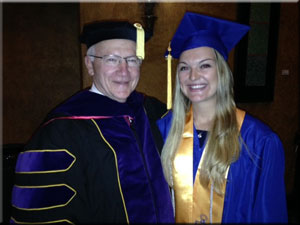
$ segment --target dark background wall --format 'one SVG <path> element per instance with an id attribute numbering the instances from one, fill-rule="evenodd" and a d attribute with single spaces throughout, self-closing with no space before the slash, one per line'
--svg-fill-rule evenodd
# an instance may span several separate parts
<path id="1" fill-rule="evenodd" d="M 81 65 L 80 46 L 78 45 L 79 21 L 79 4 L 46 4 L 34 3 L 30 4 L 10 3 L 3 3 L 3 132 L 3 143 L 24 143 L 32 134 L 48 111 L 61 101 L 81 88 Z"/>
<path id="2" fill-rule="evenodd" d="M 65 99 L 81 89 L 89 86 L 91 81 L 85 70 L 82 58 L 86 49 L 78 44 L 78 38 L 82 25 L 93 20 L 107 19 L 111 18 L 126 19 L 144 24 L 144 3 L 136 3 L 3 3 L 3 128 L 3 144 L 7 146 L 19 143 L 24 145 L 43 120 L 48 111 Z M 287 194 L 293 193 L 294 189 L 297 153 L 295 149 L 295 136 L 299 128 L 299 94 L 299 3 L 280 3 L 279 33 L 278 38 L 276 64 L 274 64 L 274 98 L 272 102 L 238 103 L 238 106 L 267 123 L 280 137 L 284 145 L 286 159 L 286 178 Z M 142 66 L 140 82 L 137 89 L 166 102 L 166 61 L 163 56 L 169 42 L 185 11 L 192 11 L 236 21 L 237 9 L 237 3 L 190 3 L 156 3 L 154 12 L 156 17 L 153 36 L 146 46 L 146 58 Z M 232 68 L 236 61 L 233 50 L 229 57 L 229 63 Z M 289 70 L 289 75 L 282 75 L 282 70 Z M 175 74 L 175 65 L 173 65 L 173 78 Z"/>

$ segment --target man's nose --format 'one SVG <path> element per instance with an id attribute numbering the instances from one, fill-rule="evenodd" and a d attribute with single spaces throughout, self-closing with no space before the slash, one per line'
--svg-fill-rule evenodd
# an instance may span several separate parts
<path id="1" fill-rule="evenodd" d="M 128 65 L 126 60 L 124 59 L 122 59 L 119 64 L 118 67 L 121 72 L 126 75 L 128 72 Z"/>

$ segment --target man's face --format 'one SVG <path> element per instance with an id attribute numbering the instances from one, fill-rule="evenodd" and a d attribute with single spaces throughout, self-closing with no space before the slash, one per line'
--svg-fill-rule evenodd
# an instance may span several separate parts
<path id="1" fill-rule="evenodd" d="M 94 58 L 94 61 L 92 62 L 88 55 L 86 61 L 86 65 L 89 73 L 93 78 L 94 83 L 98 90 L 106 96 L 110 98 L 119 102 L 125 102 L 128 97 L 135 89 L 138 83 L 140 74 L 140 66 L 128 66 L 126 60 L 122 59 L 118 65 L 112 65 L 105 63 L 105 60 L 100 58 Z M 134 41 L 123 39 L 113 39 L 99 42 L 95 46 L 95 55 L 102 57 L 106 55 L 114 55 L 119 56 L 123 58 L 136 55 L 136 44 Z"/>

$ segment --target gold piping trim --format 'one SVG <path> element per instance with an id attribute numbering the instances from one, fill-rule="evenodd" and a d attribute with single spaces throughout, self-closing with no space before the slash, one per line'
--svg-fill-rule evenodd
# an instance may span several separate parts
<path id="1" fill-rule="evenodd" d="M 118 184 L 120 190 L 121 196 L 122 199 L 125 212 L 127 223 L 129 223 L 129 219 L 128 217 L 127 210 L 125 202 L 122 191 L 122 186 L 121 188 L 120 180 L 119 176 L 117 159 L 115 151 L 113 148 L 105 138 L 102 133 L 101 130 L 98 125 L 94 119 L 91 119 L 92 121 L 95 125 L 100 135 L 105 142 L 110 148 L 112 151 L 114 155 L 115 161 L 116 170 L 117 174 Z"/>
<path id="2" fill-rule="evenodd" d="M 17 224 L 46 224 L 55 223 L 66 222 L 71 224 L 75 224 L 70 221 L 66 219 L 52 221 L 42 222 L 23 222 L 15 220 L 12 216 L 10 219 L 12 220 Z"/>
<path id="3" fill-rule="evenodd" d="M 166 116 L 170 110 L 168 110 L 160 117 L 162 118 Z"/>
<path id="4" fill-rule="evenodd" d="M 76 195 L 77 194 L 76 190 L 69 186 L 70 185 L 64 184 L 53 184 L 55 185 L 50 185 L 32 186 L 25 186 L 13 185 L 20 188 L 45 188 L 52 187 L 65 186 L 74 192 L 73 196 L 64 204 L 52 206 L 49 207 L 37 208 L 30 209 L 18 207 L 12 204 L 12 206 L 18 209 L 27 211 L 31 211 L 44 210 L 56 208 L 61 207 L 63 207 L 69 204 Z"/>
<path id="5" fill-rule="evenodd" d="M 245 116 L 246 112 L 245 111 L 238 108 L 236 108 L 236 114 L 238 125 L 240 131 L 242 126 Z"/>
<path id="6" fill-rule="evenodd" d="M 62 151 L 67 153 L 69 155 L 74 159 L 72 163 L 65 169 L 59 170 L 54 170 L 42 171 L 26 172 L 16 172 L 16 174 L 37 174 L 50 173 L 65 172 L 69 170 L 72 167 L 76 160 L 76 157 L 66 149 L 58 149 L 54 150 L 29 150 L 19 153 L 22 154 L 29 152 L 62 152 Z"/>

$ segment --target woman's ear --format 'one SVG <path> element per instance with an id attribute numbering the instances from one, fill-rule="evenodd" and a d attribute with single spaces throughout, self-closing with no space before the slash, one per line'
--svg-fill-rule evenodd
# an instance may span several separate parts
<path id="1" fill-rule="evenodd" d="M 92 61 L 90 57 L 89 56 L 85 56 L 85 64 L 89 75 L 92 76 L 94 75 L 94 70 Z"/>

